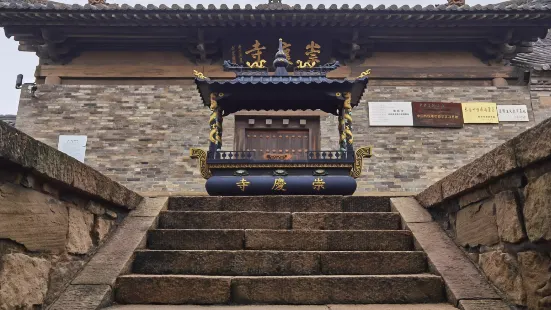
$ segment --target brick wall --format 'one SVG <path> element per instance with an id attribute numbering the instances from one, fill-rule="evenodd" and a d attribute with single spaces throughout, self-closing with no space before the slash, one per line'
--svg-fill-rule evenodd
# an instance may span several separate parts
<path id="1" fill-rule="evenodd" d="M 195 85 L 172 86 L 136 85 L 40 85 L 37 94 L 38 98 L 30 98 L 26 91 L 22 93 L 18 115 L 17 128 L 56 148 L 59 134 L 80 134 L 89 136 L 85 162 L 107 175 L 137 191 L 144 192 L 175 191 L 204 191 L 204 181 L 200 176 L 196 161 L 189 158 L 189 149 L 193 147 L 207 148 L 207 127 L 209 112 L 202 104 Z M 374 145 L 375 156 L 366 163 L 366 172 L 359 182 L 358 192 L 381 191 L 419 191 L 480 155 L 535 124 L 530 95 L 528 87 L 416 87 L 372 86 L 359 107 L 353 111 L 356 146 Z M 531 122 L 525 123 L 503 123 L 499 125 L 467 125 L 462 129 L 410 128 L 400 127 L 372 127 L 368 125 L 367 101 L 393 101 L 397 100 L 460 101 L 491 101 L 500 104 L 528 104 Z M 334 149 L 338 145 L 337 122 L 336 117 L 330 115 L 321 117 L 322 149 Z M 231 149 L 233 145 L 233 116 L 224 119 L 224 149 Z"/>

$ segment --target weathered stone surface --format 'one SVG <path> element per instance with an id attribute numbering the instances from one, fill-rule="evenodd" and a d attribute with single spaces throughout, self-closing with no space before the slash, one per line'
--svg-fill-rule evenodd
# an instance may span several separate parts
<path id="1" fill-rule="evenodd" d="M 156 229 L 148 232 L 148 238 L 147 240 L 149 249 L 164 250 L 234 250 L 243 249 L 245 230 L 170 230 Z"/>
<path id="2" fill-rule="evenodd" d="M 57 299 L 60 294 L 65 288 L 68 283 L 73 279 L 79 270 L 83 267 L 86 262 L 83 258 L 66 255 L 62 255 L 54 260 L 52 263 L 52 267 L 50 273 L 49 279 L 48 292 L 47 296 L 45 300 L 45 304 L 50 304 Z"/>
<path id="3" fill-rule="evenodd" d="M 517 167 L 513 143 L 509 141 L 482 156 L 470 163 L 457 170 L 442 180 L 442 190 L 444 199 L 454 196 L 476 186 L 483 184 L 516 168 Z"/>
<path id="4" fill-rule="evenodd" d="M 4 238 L 13 240 L 25 246 L 28 250 L 37 251 L 64 252 L 67 239 L 68 219 L 68 213 L 66 204 L 55 199 L 45 194 L 10 183 L 5 183 L 0 185 L 0 239 Z"/>
<path id="5" fill-rule="evenodd" d="M 462 299 L 500 299 L 498 295 L 476 268 L 456 245 L 434 221 L 430 223 L 409 223 L 408 227 L 412 232 L 417 243 L 426 254 L 431 265 L 433 266 L 437 273 L 441 275 L 445 283 L 448 294 L 448 298 L 452 304 L 457 305 L 457 302 Z"/>
<path id="6" fill-rule="evenodd" d="M 84 284 L 97 285 L 102 284 L 113 285 L 117 277 L 129 264 L 135 250 L 142 242 L 148 230 L 154 224 L 155 217 L 130 217 L 129 215 L 119 227 L 113 235 L 97 252 L 86 265 L 84 269 L 79 274 L 72 282 L 72 284 Z"/>
<path id="7" fill-rule="evenodd" d="M 150 303 L 187 304 L 224 304 L 229 302 L 230 296 L 230 287 L 231 277 L 219 277 L 199 276 L 177 275 L 161 276 L 151 275 L 129 275 L 118 277 L 116 285 L 116 301 L 122 303 Z"/>
<path id="8" fill-rule="evenodd" d="M 513 140 L 515 142 L 516 154 L 520 167 L 524 167 L 539 160 L 549 157 L 551 153 L 551 119 L 546 119 L 531 129 L 521 134 Z"/>
<path id="9" fill-rule="evenodd" d="M 545 174 L 528 184 L 525 189 L 525 202 L 523 211 L 524 215 L 525 224 L 528 236 L 531 241 L 537 241 L 542 239 L 551 240 L 551 199 L 548 198 L 551 197 L 551 172 Z"/>
<path id="10" fill-rule="evenodd" d="M 402 274 L 413 274 L 422 273 L 427 270 L 426 258 L 423 252 L 417 251 L 396 251 L 398 252 L 386 251 L 350 252 L 339 251 L 339 252 L 320 252 L 321 262 L 321 274 L 347 275 L 351 275 Z"/>
<path id="11" fill-rule="evenodd" d="M 464 246 L 489 245 L 493 245 L 499 242 L 499 239 L 496 220 L 494 213 L 494 204 L 493 199 L 482 203 L 476 203 L 464 208 L 457 212 L 456 217 L 456 234 L 457 242 Z"/>
<path id="12" fill-rule="evenodd" d="M 93 245 L 93 242 L 91 234 L 94 223 L 94 215 L 82 208 L 77 206 L 69 206 L 69 227 L 67 249 L 68 253 L 79 254 L 86 254 L 90 250 Z"/>
<path id="13" fill-rule="evenodd" d="M 110 285 L 70 285 L 61 295 L 49 309 L 50 310 L 65 310 L 69 309 L 74 310 L 95 310 L 104 308 L 106 306 L 111 304 L 112 298 L 112 291 Z"/>
<path id="14" fill-rule="evenodd" d="M 389 197 L 379 196 L 346 196 L 342 198 L 342 211 L 347 212 L 386 212 L 390 211 Z M 329 197 L 324 197 L 325 199 Z"/>
<path id="15" fill-rule="evenodd" d="M 109 233 L 113 225 L 113 220 L 103 218 L 98 216 L 95 220 L 94 223 L 94 234 L 96 242 L 96 243 L 100 243 L 104 241 L 105 238 Z"/>
<path id="16" fill-rule="evenodd" d="M 508 190 L 514 190 L 523 187 L 523 182 L 524 174 L 521 172 L 513 172 L 515 173 L 510 173 L 497 179 L 497 180 L 489 184 L 488 188 L 491 194 L 495 195 L 500 192 Z"/>
<path id="17" fill-rule="evenodd" d="M 342 197 L 334 196 L 254 196 L 252 197 L 222 197 L 221 203 L 220 207 L 222 211 L 254 211 L 277 212 L 338 212 L 342 211 Z"/>
<path id="18" fill-rule="evenodd" d="M 292 228 L 298 230 L 396 230 L 400 229 L 400 217 L 398 213 L 382 212 L 345 212 L 341 213 L 327 212 L 298 212 L 292 214 Z"/>
<path id="19" fill-rule="evenodd" d="M 496 221 L 499 235 L 501 240 L 506 242 L 513 243 L 521 241 L 525 236 L 521 225 L 515 196 L 512 191 L 505 191 L 497 194 L 494 198 L 496 213 Z"/>
<path id="20" fill-rule="evenodd" d="M 379 250 L 393 251 L 408 250 L 412 248 L 412 240 L 410 231 L 312 231 L 290 230 L 247 230 L 245 233 L 245 245 L 246 249 L 262 250 L 271 250 L 332 251 L 381 251 Z"/>
<path id="21" fill-rule="evenodd" d="M 48 260 L 36 257 L 32 257 L 19 253 L 3 255 L 1 263 L 2 268 L 0 271 L 0 309 L 4 310 L 19 309 L 33 309 L 33 305 L 39 305 L 43 304 L 48 288 L 48 275 L 50 270 L 51 264 Z"/>
<path id="22" fill-rule="evenodd" d="M 319 257 L 320 253 L 311 251 L 307 252 L 278 251 L 138 251 L 133 266 L 133 272 L 140 274 L 183 274 L 232 276 L 233 275 L 254 275 L 259 276 L 274 275 L 307 275 L 320 273 Z"/>
<path id="23" fill-rule="evenodd" d="M 480 267 L 492 283 L 505 294 L 512 303 L 519 305 L 526 305 L 526 293 L 524 289 L 522 279 L 517 262 L 514 256 L 500 251 L 494 251 L 480 254 L 479 261 Z"/>
<path id="24" fill-rule="evenodd" d="M 527 306 L 531 309 L 540 309 L 538 306 L 539 301 L 544 297 L 536 292 L 545 286 L 549 278 L 549 268 L 551 265 L 551 260 L 548 253 L 544 254 L 532 251 L 518 253 L 518 258 L 520 271 L 523 281 L 524 288 L 526 292 L 527 300 Z M 540 308 L 545 309 L 547 308 Z"/>
<path id="25" fill-rule="evenodd" d="M 422 222 L 432 222 L 432 217 L 429 212 L 422 207 L 414 198 L 410 197 L 403 197 L 401 198 L 392 198 L 390 199 L 392 211 L 399 212 L 402 219 L 405 223 Z"/>
<path id="26" fill-rule="evenodd" d="M 97 215 L 101 215 L 105 214 L 105 208 L 99 203 L 91 200 L 87 205 L 86 209 L 93 214 Z"/>
<path id="27" fill-rule="evenodd" d="M 133 209 L 138 205 L 142 197 L 126 188 L 118 183 L 113 181 L 92 168 L 65 154 L 34 139 L 20 131 L 0 121 L 0 157 L 27 168 L 31 168 L 47 178 L 61 183 L 66 186 L 79 189 L 92 195 L 111 202 L 124 208 Z"/>
<path id="28" fill-rule="evenodd" d="M 222 197 L 212 197 L 190 196 L 185 196 L 181 197 L 169 197 L 168 208 L 169 210 L 180 211 L 222 211 L 221 204 Z"/>
<path id="29" fill-rule="evenodd" d="M 459 309 L 464 310 L 509 310 L 511 309 L 506 303 L 501 300 L 461 300 L 459 303 Z"/>
<path id="30" fill-rule="evenodd" d="M 139 206 L 128 215 L 130 216 L 157 216 L 161 210 L 166 210 L 168 203 L 168 197 L 159 197 L 155 198 L 144 198 L 142 202 L 138 205 Z M 202 198 L 207 198 L 206 196 Z"/>
<path id="31" fill-rule="evenodd" d="M 419 275 L 354 276 L 305 276 L 283 277 L 235 277 L 232 281 L 232 297 L 236 303 L 251 304 L 266 303 L 264 304 L 312 304 L 335 303 L 386 303 L 390 302 L 399 303 L 417 303 L 440 302 L 445 299 L 441 277 L 423 274 Z"/>
<path id="32" fill-rule="evenodd" d="M 440 180 L 427 188 L 416 196 L 417 201 L 425 208 L 429 208 L 439 203 L 443 200 L 442 187 L 442 181 Z"/>
<path id="33" fill-rule="evenodd" d="M 479 189 L 476 189 L 472 191 L 469 191 L 459 197 L 459 206 L 462 208 L 473 203 L 478 202 L 490 197 L 490 194 L 487 188 L 483 188 Z"/>
<path id="34" fill-rule="evenodd" d="M 159 217 L 159 228 L 164 229 L 291 229 L 291 213 L 287 212 L 269 212 L 247 211 L 162 211 Z"/>

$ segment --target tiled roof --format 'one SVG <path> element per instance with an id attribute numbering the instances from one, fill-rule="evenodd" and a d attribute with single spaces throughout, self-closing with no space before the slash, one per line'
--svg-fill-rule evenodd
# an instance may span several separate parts
<path id="1" fill-rule="evenodd" d="M 548 35 L 545 39 L 540 39 L 533 44 L 533 53 L 523 53 L 517 54 L 515 58 L 512 61 L 513 64 L 520 67 L 537 70 L 551 70 L 551 35 Z"/>
<path id="2" fill-rule="evenodd" d="M 433 5 L 424 6 L 418 5 L 412 6 L 404 5 L 399 7 L 396 5 L 391 5 L 387 6 L 383 5 L 376 6 L 370 5 L 362 6 L 358 4 L 351 6 L 344 4 L 339 7 L 335 4 L 328 6 L 321 4 L 315 7 L 309 3 L 303 7 L 298 4 L 292 6 L 281 4 L 261 4 L 254 8 L 249 4 L 242 7 L 236 3 L 231 8 L 225 4 L 218 6 L 211 4 L 206 6 L 199 4 L 194 7 L 188 4 L 182 7 L 176 4 L 172 5 L 168 5 L 162 4 L 158 6 L 151 4 L 145 5 L 137 4 L 133 6 L 125 4 L 93 5 L 65 4 L 48 1 L 44 3 L 40 0 L 16 1 L 18 0 L 2 0 L 0 3 L 0 9 L 5 10 L 54 10 L 79 11 L 83 10 L 96 11 L 111 11 L 115 10 L 128 11 L 181 11 L 200 10 L 213 11 L 236 10 L 271 10 L 294 11 L 300 10 L 305 11 L 374 11 L 425 12 L 439 12 L 452 11 L 467 12 L 524 11 L 547 11 L 551 10 L 551 3 L 531 2 L 518 4 L 517 2 L 512 1 L 496 4 L 468 6 L 468 5 L 459 6 L 442 4 L 437 6 Z"/>
<path id="3" fill-rule="evenodd" d="M 0 121 L 6 122 L 8 124 L 12 126 L 15 126 L 16 119 L 16 115 L 0 115 Z"/>

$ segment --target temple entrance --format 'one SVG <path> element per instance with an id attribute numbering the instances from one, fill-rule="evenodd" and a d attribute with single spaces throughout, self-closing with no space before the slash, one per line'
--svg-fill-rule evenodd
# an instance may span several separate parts
<path id="1" fill-rule="evenodd" d="M 306 159 L 307 152 L 310 144 L 309 133 L 308 129 L 297 130 L 287 129 L 272 130 L 266 129 L 245 129 L 245 150 L 257 152 L 257 154 L 267 159 L 282 159 L 287 160 Z"/>

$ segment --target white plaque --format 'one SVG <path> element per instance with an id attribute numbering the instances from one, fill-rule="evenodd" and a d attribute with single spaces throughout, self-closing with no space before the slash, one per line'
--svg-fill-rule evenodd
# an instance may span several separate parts
<path id="1" fill-rule="evenodd" d="M 370 126 L 413 126 L 412 106 L 411 102 L 368 102 L 369 110 L 369 118 Z"/>
<path id="2" fill-rule="evenodd" d="M 84 162 L 87 140 L 87 136 L 67 135 L 59 135 L 58 150 L 82 162 Z"/>
<path id="3" fill-rule="evenodd" d="M 497 107 L 498 113 L 498 117 L 500 122 L 525 122 L 529 121 L 528 111 L 526 105 L 498 105 Z"/>

